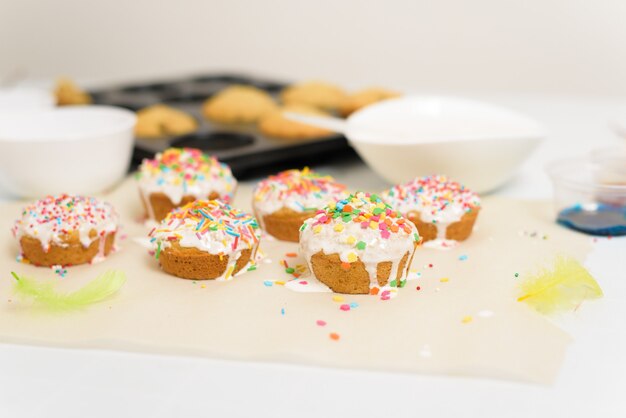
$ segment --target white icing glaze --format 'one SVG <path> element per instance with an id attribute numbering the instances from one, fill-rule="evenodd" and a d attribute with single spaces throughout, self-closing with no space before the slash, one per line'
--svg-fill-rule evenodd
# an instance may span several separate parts
<path id="1" fill-rule="evenodd" d="M 181 247 L 194 248 L 204 252 L 222 257 L 228 257 L 228 262 L 225 272 L 216 280 L 228 280 L 232 278 L 232 272 L 237 261 L 245 250 L 252 249 L 252 254 L 248 263 L 240 272 L 244 271 L 255 263 L 257 250 L 261 232 L 255 218 L 233 209 L 228 205 L 220 201 L 196 201 L 172 212 L 154 229 L 150 232 L 151 242 L 158 257 L 162 250 L 170 247 L 175 240 Z"/>
<path id="2" fill-rule="evenodd" d="M 287 208 L 297 212 L 309 211 L 313 212 L 323 207 L 327 204 L 346 196 L 344 185 L 337 183 L 331 176 L 323 176 L 306 168 L 302 170 L 289 170 L 270 177 L 260 182 L 255 188 L 253 202 L 255 211 L 260 218 L 273 213 L 283 208 Z"/>
<path id="3" fill-rule="evenodd" d="M 68 247 L 67 241 L 70 235 L 77 234 L 80 242 L 85 248 L 90 246 L 94 241 L 100 239 L 100 251 L 96 257 L 104 257 L 104 249 L 105 239 L 108 234 L 118 232 L 119 217 L 113 207 L 109 204 L 89 197 L 61 195 L 56 197 L 49 196 L 30 205 L 25 208 L 20 219 L 16 221 L 12 230 L 15 237 L 19 240 L 25 235 L 39 240 L 45 252 L 49 251 L 51 244 L 63 247 Z"/>
<path id="4" fill-rule="evenodd" d="M 218 194 L 222 200 L 231 201 L 236 188 L 237 182 L 228 166 L 214 158 L 202 153 L 198 150 L 186 148 L 181 149 L 171 148 L 162 153 L 158 153 L 153 160 L 144 160 L 139 168 L 137 175 L 138 184 L 142 198 L 147 208 L 149 217 L 153 219 L 154 215 L 148 197 L 153 193 L 164 193 L 174 205 L 179 205 L 185 195 L 191 195 L 198 199 L 206 199 L 214 192 Z"/>
<path id="5" fill-rule="evenodd" d="M 396 186 L 382 193 L 381 197 L 393 207 L 405 216 L 411 213 L 416 213 L 422 222 L 431 223 L 437 227 L 437 237 L 436 242 L 426 242 L 424 246 L 440 249 L 446 249 L 457 244 L 457 241 L 445 239 L 448 226 L 460 220 L 468 212 L 480 206 L 480 199 L 478 195 L 460 184 L 449 180 L 444 176 L 429 176 L 415 179 L 405 184 Z"/>
<path id="6" fill-rule="evenodd" d="M 379 216 L 370 217 L 361 223 L 360 218 L 366 215 L 355 215 L 354 218 L 346 221 L 342 216 L 332 217 L 333 208 L 329 211 L 321 211 L 316 216 L 305 221 L 300 233 L 300 251 L 307 261 L 310 270 L 313 271 L 311 263 L 311 256 L 321 251 L 326 255 L 337 254 L 342 262 L 350 263 L 358 260 L 362 261 L 370 278 L 370 288 L 380 287 L 377 280 L 377 272 L 378 264 L 382 262 L 392 262 L 392 267 L 388 282 L 396 281 L 401 260 L 408 253 L 409 259 L 400 275 L 400 281 L 405 279 L 409 266 L 410 259 L 415 249 L 415 242 L 420 239 L 416 228 L 412 223 L 402 218 L 402 223 L 396 232 L 385 232 L 378 226 L 385 221 Z M 340 201 L 337 205 L 344 206 L 346 201 L 357 211 L 372 216 L 372 209 L 379 208 L 384 211 L 391 212 L 379 199 L 379 203 L 371 203 L 369 195 L 359 192 L 346 200 Z M 399 218 L 389 217 L 395 227 Z M 380 219 L 372 225 L 372 219 Z"/>

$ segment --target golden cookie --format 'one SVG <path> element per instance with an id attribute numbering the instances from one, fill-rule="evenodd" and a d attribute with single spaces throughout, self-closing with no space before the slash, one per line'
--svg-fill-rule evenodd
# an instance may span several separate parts
<path id="1" fill-rule="evenodd" d="M 199 126 L 195 118 L 185 112 L 162 104 L 152 105 L 137 112 L 137 123 L 135 127 L 135 135 L 139 138 L 156 138 L 169 135 L 176 136 L 184 135 L 196 131 Z"/>
<path id="2" fill-rule="evenodd" d="M 308 139 L 329 136 L 332 132 L 318 127 L 289 120 L 284 115 L 285 111 L 309 115 L 324 116 L 328 116 L 328 114 L 310 106 L 302 105 L 287 105 L 262 117 L 259 122 L 258 127 L 262 134 L 269 137 L 287 139 Z"/>
<path id="3" fill-rule="evenodd" d="M 57 105 L 61 106 L 68 105 L 83 105 L 92 103 L 92 97 L 78 86 L 70 79 L 61 78 L 57 80 L 54 93 L 57 101 Z"/>
<path id="4" fill-rule="evenodd" d="M 219 123 L 236 124 L 244 124 L 255 123 L 264 115 L 276 109 L 277 105 L 271 96 L 264 91 L 251 86 L 237 85 L 233 85 L 223 90 L 216 95 L 208 99 L 203 105 L 202 111 L 204 116 L 208 119 Z"/>
<path id="5" fill-rule="evenodd" d="M 345 98 L 346 94 L 341 88 L 324 82 L 316 81 L 310 81 L 293 85 L 288 87 L 282 91 L 280 97 L 284 104 L 288 105 L 293 104 L 297 104 L 306 105 L 320 109 L 332 111 L 337 109 Z"/>
<path id="6" fill-rule="evenodd" d="M 349 95 L 342 102 L 339 108 L 339 113 L 345 117 L 358 110 L 369 105 L 385 100 L 401 96 L 401 94 L 397 92 L 375 87 L 362 90 Z"/>

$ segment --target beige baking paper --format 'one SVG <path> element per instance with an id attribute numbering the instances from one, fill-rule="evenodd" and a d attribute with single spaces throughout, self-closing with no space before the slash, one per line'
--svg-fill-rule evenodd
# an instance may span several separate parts
<path id="1" fill-rule="evenodd" d="M 297 245 L 267 240 L 261 245 L 268 258 L 255 271 L 247 272 L 228 282 L 190 281 L 175 278 L 160 271 L 156 260 L 132 238 L 144 237 L 148 229 L 137 221 L 141 216 L 140 200 L 133 181 L 129 179 L 106 198 L 120 211 L 128 238 L 121 243 L 123 249 L 97 265 L 70 267 L 67 277 L 61 278 L 48 268 L 40 268 L 16 262 L 18 247 L 9 230 L 24 204 L 12 203 L 0 207 L 0 230 L 3 235 L 0 246 L 0 341 L 62 347 L 108 349 L 180 355 L 194 355 L 222 359 L 293 363 L 308 365 L 390 371 L 490 377 L 548 383 L 556 377 L 570 339 L 565 333 L 522 303 L 516 302 L 518 279 L 515 274 L 529 271 L 559 252 L 583 260 L 590 248 L 589 239 L 554 225 L 549 203 L 486 198 L 472 237 L 456 249 L 445 251 L 420 248 L 414 259 L 413 270 L 422 274 L 420 278 L 409 281 L 396 298 L 386 301 L 370 295 L 345 296 L 343 303 L 333 302 L 331 293 L 298 293 L 279 285 L 265 286 L 263 281 L 290 280 L 279 261 L 286 258 L 291 265 L 302 262 L 284 255 L 297 250 Z M 36 310 L 13 297 L 11 271 L 38 279 L 57 282 L 60 290 L 69 291 L 79 287 L 108 269 L 121 269 L 129 276 L 127 283 L 116 297 L 82 311 L 52 314 Z M 234 206 L 250 210 L 251 185 L 241 185 Z M 354 302 L 359 305 L 347 311 L 340 310 L 340 304 Z M 339 334 L 339 340 L 330 339 L 330 333 Z M 317 325 L 318 320 L 326 321 L 326 326 Z"/>

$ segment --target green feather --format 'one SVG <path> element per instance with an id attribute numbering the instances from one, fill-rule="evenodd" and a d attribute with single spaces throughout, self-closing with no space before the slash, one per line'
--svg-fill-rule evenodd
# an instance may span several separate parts
<path id="1" fill-rule="evenodd" d="M 15 293 L 25 299 L 32 299 L 34 303 L 52 310 L 68 310 L 79 309 L 101 301 L 115 294 L 124 284 L 126 280 L 126 276 L 124 272 L 113 270 L 109 270 L 87 284 L 80 289 L 70 293 L 65 294 L 56 292 L 53 283 L 46 283 L 20 276 L 13 272 L 11 273 L 16 280 L 14 287 Z"/>

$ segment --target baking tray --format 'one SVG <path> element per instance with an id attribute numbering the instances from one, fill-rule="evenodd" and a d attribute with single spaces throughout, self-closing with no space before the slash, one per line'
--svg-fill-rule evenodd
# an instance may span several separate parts
<path id="1" fill-rule="evenodd" d="M 157 139 L 144 139 L 136 138 L 131 169 L 135 169 L 141 162 L 143 158 L 151 158 L 155 153 L 170 147 L 189 147 L 198 148 L 229 164 L 235 176 L 241 179 L 266 175 L 283 169 L 323 163 L 331 163 L 338 160 L 358 158 L 342 135 L 333 135 L 326 137 L 303 140 L 289 140 L 266 137 L 253 126 L 216 124 L 204 118 L 201 112 L 203 102 L 223 89 L 234 84 L 251 85 L 266 91 L 275 98 L 288 83 L 250 76 L 234 74 L 208 74 L 155 82 L 137 83 L 90 91 L 95 104 L 119 106 L 135 111 L 148 106 L 160 103 L 182 110 L 194 116 L 200 124 L 198 130 L 194 133 L 176 137 L 164 137 Z"/>

